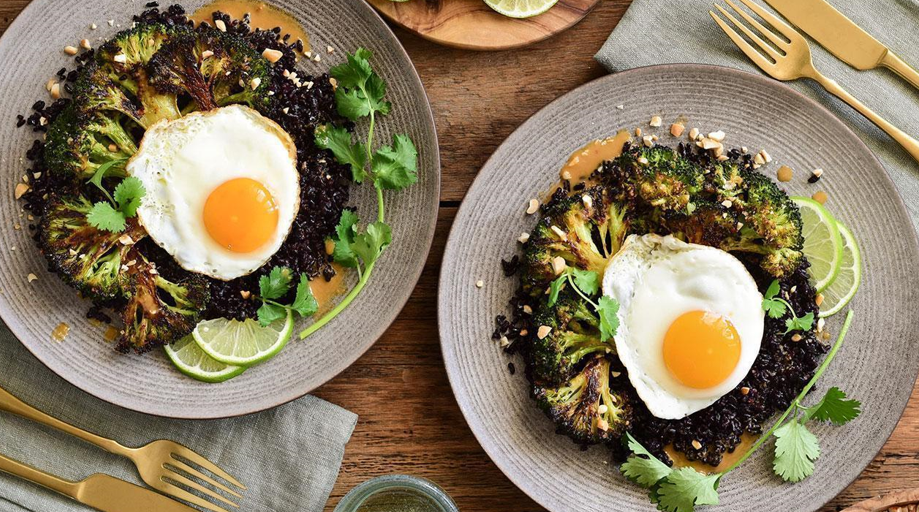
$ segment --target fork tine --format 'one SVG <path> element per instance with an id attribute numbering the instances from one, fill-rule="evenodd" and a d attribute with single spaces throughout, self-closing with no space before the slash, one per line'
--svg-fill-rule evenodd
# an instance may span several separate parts
<path id="1" fill-rule="evenodd" d="M 248 488 L 238 481 L 215 464 L 204 457 L 191 450 L 181 445 L 176 445 L 172 454 L 173 459 L 177 455 L 190 461 L 191 462 L 201 466 L 217 476 L 223 479 L 241 489 L 245 490 Z"/>
<path id="2" fill-rule="evenodd" d="M 202 493 L 214 499 L 221 501 L 226 504 L 235 508 L 239 508 L 238 504 L 230 500 L 210 489 L 190 479 L 179 473 L 169 470 L 167 470 L 164 476 L 169 479 Z"/>
<path id="3" fill-rule="evenodd" d="M 776 16 L 770 13 L 757 4 L 749 0 L 739 0 L 745 5 L 768 23 L 791 41 L 798 39 L 804 40 L 803 36 L 792 27 Z"/>
<path id="4" fill-rule="evenodd" d="M 725 0 L 728 5 L 741 16 L 751 25 L 768 38 L 773 43 L 777 46 L 784 49 L 788 47 L 789 43 L 777 35 L 776 35 L 774 31 L 764 26 L 744 10 L 735 5 L 731 0 Z"/>
<path id="5" fill-rule="evenodd" d="M 155 487 L 162 492 L 167 494 L 173 497 L 193 504 L 214 512 L 229 512 L 229 511 L 187 491 L 165 480 L 161 479 Z"/>
<path id="6" fill-rule="evenodd" d="M 206 483 L 238 498 L 242 498 L 242 495 L 219 482 L 180 460 L 173 458 L 171 461 L 167 462 L 165 467 L 169 470 L 169 465 L 205 482 Z"/>
<path id="7" fill-rule="evenodd" d="M 715 7 L 725 16 L 751 40 L 761 48 L 761 50 L 769 55 L 775 60 L 781 59 L 782 55 L 780 54 L 745 25 L 739 21 L 727 11 L 719 5 Z"/>
<path id="8" fill-rule="evenodd" d="M 745 40 L 714 12 L 710 10 L 710 15 L 740 50 L 744 53 L 762 69 L 767 72 L 774 67 L 774 63 L 767 60 L 764 56 Z"/>

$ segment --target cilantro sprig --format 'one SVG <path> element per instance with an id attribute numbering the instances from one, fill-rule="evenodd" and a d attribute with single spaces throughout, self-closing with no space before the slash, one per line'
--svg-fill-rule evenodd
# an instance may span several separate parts
<path id="1" fill-rule="evenodd" d="M 628 432 L 625 437 L 626 445 L 632 453 L 619 468 L 624 476 L 649 490 L 649 498 L 664 512 L 693 512 L 696 506 L 718 504 L 718 488 L 723 476 L 738 467 L 772 437 L 776 437 L 773 469 L 784 481 L 797 482 L 813 473 L 815 461 L 820 455 L 819 443 L 815 435 L 807 429 L 806 424 L 811 421 L 829 422 L 835 425 L 843 425 L 860 415 L 860 403 L 856 400 L 848 399 L 844 392 L 835 387 L 830 388 L 818 402 L 811 406 L 803 406 L 803 400 L 829 365 L 842 345 L 853 318 L 853 312 L 849 310 L 837 340 L 813 376 L 778 420 L 736 462 L 720 473 L 705 474 L 691 467 L 671 468 L 658 459 L 646 449 Z"/>
<path id="2" fill-rule="evenodd" d="M 380 255 L 392 241 L 392 229 L 385 221 L 384 190 L 399 191 L 417 182 L 418 160 L 417 149 L 408 135 L 396 134 L 390 144 L 374 149 L 374 135 L 377 117 L 389 114 L 393 105 L 385 99 L 387 89 L 385 81 L 373 70 L 370 61 L 373 55 L 368 49 L 360 48 L 348 55 L 346 62 L 331 68 L 330 75 L 338 81 L 335 96 L 338 114 L 353 122 L 368 118 L 367 140 L 354 142 L 354 137 L 346 128 L 329 124 L 316 129 L 314 139 L 317 147 L 331 151 L 338 162 L 349 166 L 355 183 L 372 182 L 377 194 L 377 218 L 361 229 L 358 216 L 351 210 L 343 210 L 333 239 L 334 245 L 333 260 L 343 266 L 357 269 L 358 282 L 337 306 L 300 333 L 300 339 L 306 338 L 344 310 L 364 288 Z"/>
<path id="3" fill-rule="evenodd" d="M 795 312 L 791 304 L 779 296 L 780 290 L 780 284 L 778 280 L 773 280 L 765 293 L 763 303 L 763 310 L 767 313 L 770 318 L 779 319 L 783 317 L 790 311 L 791 317 L 786 320 L 786 330 L 784 334 L 787 334 L 793 331 L 808 331 L 812 328 L 814 320 L 814 313 L 810 312 L 800 317 Z"/>
<path id="4" fill-rule="evenodd" d="M 563 287 L 567 284 L 586 301 L 591 304 L 599 316 L 600 320 L 601 341 L 605 342 L 614 337 L 618 329 L 619 321 L 617 314 L 619 309 L 618 301 L 604 295 L 599 297 L 596 302 L 589 297 L 598 293 L 600 288 L 600 275 L 594 271 L 583 270 L 568 266 L 550 285 L 550 291 L 548 301 L 549 307 L 554 306 Z"/>
<path id="5" fill-rule="evenodd" d="M 293 278 L 290 268 L 276 266 L 266 275 L 261 276 L 259 280 L 259 299 L 263 302 L 257 312 L 259 324 L 266 326 L 277 320 L 287 317 L 288 311 L 292 311 L 304 317 L 313 316 L 318 310 L 318 303 L 311 291 L 309 280 L 307 274 L 301 274 L 297 284 L 295 297 L 293 302 L 289 304 L 284 304 L 277 301 L 289 294 Z"/>
<path id="6" fill-rule="evenodd" d="M 116 187 L 112 196 L 103 184 L 103 179 L 119 166 L 123 167 L 127 159 L 115 159 L 102 164 L 88 181 L 102 191 L 108 200 L 96 202 L 87 215 L 87 221 L 95 228 L 117 233 L 125 230 L 127 219 L 135 216 L 142 198 L 146 192 L 142 182 L 134 177 L 125 177 Z"/>

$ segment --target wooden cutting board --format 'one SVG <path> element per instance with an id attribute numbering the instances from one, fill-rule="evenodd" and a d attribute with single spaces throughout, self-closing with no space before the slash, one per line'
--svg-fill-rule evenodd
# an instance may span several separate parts
<path id="1" fill-rule="evenodd" d="M 437 43 L 453 47 L 476 50 L 501 50 L 520 47 L 541 41 L 567 29 L 585 17 L 600 0 L 561 0 L 546 13 L 527 19 L 515 19 L 502 16 L 491 9 L 481 0 L 409 0 L 405 2 L 392 2 L 388 0 L 369 0 L 384 16 L 405 28 Z"/>

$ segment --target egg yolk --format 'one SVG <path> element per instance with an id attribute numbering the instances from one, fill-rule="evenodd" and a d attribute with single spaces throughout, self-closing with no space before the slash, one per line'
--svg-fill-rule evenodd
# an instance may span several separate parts
<path id="1" fill-rule="evenodd" d="M 215 242 L 230 251 L 238 253 L 248 253 L 260 248 L 272 238 L 278 226 L 279 214 L 277 205 L 273 197 L 263 184 L 250 178 L 237 178 L 225 182 L 212 191 L 206 201 L 203 214 L 205 228 Z"/>
<path id="2" fill-rule="evenodd" d="M 741 354 L 741 341 L 735 328 L 729 320 L 719 315 L 703 311 L 690 311 L 679 316 L 670 326 L 665 335 L 663 346 L 663 355 L 665 364 L 673 376 L 684 385 L 697 389 L 706 389 L 720 384 L 732 374 L 739 361 Z"/>

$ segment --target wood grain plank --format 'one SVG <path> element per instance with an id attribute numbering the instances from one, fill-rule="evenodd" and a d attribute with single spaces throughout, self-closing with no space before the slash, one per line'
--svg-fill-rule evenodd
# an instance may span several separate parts
<path id="1" fill-rule="evenodd" d="M 436 319 L 437 281 L 443 249 L 457 206 L 482 164 L 505 137 L 534 112 L 561 94 L 605 73 L 591 58 L 629 5 L 629 0 L 605 0 L 575 28 L 544 42 L 520 50 L 492 53 L 471 52 L 441 47 L 401 29 L 395 29 L 417 66 L 432 102 L 440 135 L 443 170 L 443 204 L 433 248 L 420 281 L 403 312 L 378 343 L 350 368 L 316 391 L 316 395 L 360 414 L 360 420 L 343 461 L 342 470 L 326 510 L 330 511 L 347 491 L 364 480 L 381 474 L 406 473 L 429 478 L 443 486 L 455 499 L 463 512 L 530 512 L 543 510 L 509 482 L 486 456 L 468 428 L 450 390 L 440 353 Z M 855 482 L 822 510 L 836 511 L 865 499 L 915 487 L 919 479 L 919 400 L 913 400 L 880 454 Z M 29 0 L 0 0 L 0 31 L 4 30 Z M 0 122 L 12 122 L 16 113 L 5 113 Z"/>

